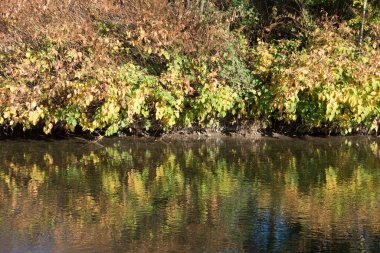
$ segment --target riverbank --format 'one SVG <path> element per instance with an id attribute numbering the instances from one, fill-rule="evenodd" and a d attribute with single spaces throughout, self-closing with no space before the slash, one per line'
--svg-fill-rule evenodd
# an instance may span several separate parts
<path id="1" fill-rule="evenodd" d="M 253 124 L 249 125 L 245 124 L 244 126 L 219 128 L 220 129 L 203 128 L 199 127 L 187 128 L 167 132 L 159 131 L 136 131 L 132 132 L 128 131 L 112 135 L 106 138 L 132 138 L 152 140 L 177 141 L 186 141 L 223 138 L 236 138 L 259 139 L 265 137 L 269 137 L 284 139 L 296 137 L 300 138 L 319 137 L 333 137 L 342 136 L 338 129 L 320 128 L 312 128 L 304 126 L 288 125 L 283 125 L 275 129 L 270 127 L 265 128 L 260 124 Z M 42 140 L 65 139 L 73 139 L 77 138 L 86 141 L 96 141 L 105 138 L 104 131 L 89 132 L 77 128 L 75 132 L 70 132 L 63 128 L 57 129 L 47 136 L 40 127 L 32 130 L 22 131 L 21 126 L 10 132 L 0 132 L 0 140 L 13 139 L 31 139 Z M 368 129 L 362 128 L 355 132 L 345 136 L 355 137 L 356 136 L 370 136 L 375 137 L 379 134 L 375 132 L 368 132 Z"/>

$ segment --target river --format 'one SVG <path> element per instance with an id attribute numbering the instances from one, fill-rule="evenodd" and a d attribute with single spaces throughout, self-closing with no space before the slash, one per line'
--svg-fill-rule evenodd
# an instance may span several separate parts
<path id="1" fill-rule="evenodd" d="M 380 252 L 380 138 L 371 137 L 323 138 L 259 138 L 225 137 L 200 140 L 158 140 L 126 138 L 103 139 L 99 145 L 75 139 L 63 140 L 6 140 L 0 142 L 0 252 L 222 252 Z"/>

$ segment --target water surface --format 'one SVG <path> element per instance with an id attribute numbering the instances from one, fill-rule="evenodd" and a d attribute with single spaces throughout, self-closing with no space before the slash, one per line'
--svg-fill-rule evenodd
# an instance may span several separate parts
<path id="1" fill-rule="evenodd" d="M 226 138 L 197 141 L 154 141 L 138 139 L 108 139 L 102 142 L 103 147 L 78 140 L 48 141 L 0 141 L 0 252 L 380 252 L 380 138 L 356 137 L 357 138 L 259 139 Z"/>

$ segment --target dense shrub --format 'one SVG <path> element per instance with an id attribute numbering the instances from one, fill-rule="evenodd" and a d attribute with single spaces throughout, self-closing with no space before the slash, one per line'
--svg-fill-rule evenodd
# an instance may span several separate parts
<path id="1" fill-rule="evenodd" d="M 322 4 L 305 3 L 299 17 L 289 11 L 264 19 L 260 5 L 247 1 L 210 1 L 200 5 L 195 2 L 166 1 L 162 0 L 140 1 L 127 0 L 123 1 L 81 1 L 36 1 L 3 1 L 0 12 L 0 124 L 3 129 L 12 129 L 16 126 L 26 129 L 42 129 L 48 135 L 56 128 L 74 131 L 78 127 L 86 131 L 103 131 L 107 136 L 126 130 L 134 132 L 143 130 L 164 131 L 193 126 L 218 128 L 221 124 L 237 124 L 243 120 L 290 123 L 294 122 L 311 127 L 325 127 L 348 133 L 362 127 L 376 131 L 379 124 L 379 79 L 380 63 L 378 10 L 375 5 L 370 5 L 370 15 L 362 48 L 357 47 L 359 17 L 355 16 L 347 21 L 330 18 L 318 19 L 309 14 Z M 272 1 L 272 7 L 283 6 L 283 2 Z M 285 22 L 287 18 L 292 21 L 285 26 L 276 26 Z"/>
<path id="2" fill-rule="evenodd" d="M 300 51 L 292 49 L 299 46 L 296 41 L 283 41 L 275 46 L 263 43 L 259 44 L 253 52 L 253 58 L 257 60 L 254 64 L 256 74 L 265 77 L 270 84 L 270 92 L 272 96 L 270 115 L 279 120 L 284 120 L 288 122 L 300 120 L 306 125 L 318 127 L 325 126 L 340 128 L 345 133 L 351 132 L 360 126 L 366 126 L 371 130 L 377 130 L 380 116 L 380 51 L 375 43 L 367 43 L 362 49 L 358 50 L 353 30 L 342 24 L 339 29 L 333 29 L 329 26 L 316 29 L 312 34 L 307 47 Z"/>

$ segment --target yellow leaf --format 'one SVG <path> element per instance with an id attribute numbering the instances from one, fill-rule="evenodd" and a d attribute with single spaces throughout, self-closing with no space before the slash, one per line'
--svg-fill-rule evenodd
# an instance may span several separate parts
<path id="1" fill-rule="evenodd" d="M 46 135 L 50 134 L 53 127 L 53 124 L 52 123 L 48 123 L 48 125 L 46 122 L 44 129 L 43 130 Z"/>
<path id="2" fill-rule="evenodd" d="M 35 109 L 37 105 L 37 102 L 36 101 L 32 101 L 30 106 L 33 111 L 34 107 Z"/>
<path id="3" fill-rule="evenodd" d="M 3 114 L 4 119 L 6 119 L 10 117 L 10 112 L 9 111 L 5 111 Z"/>

